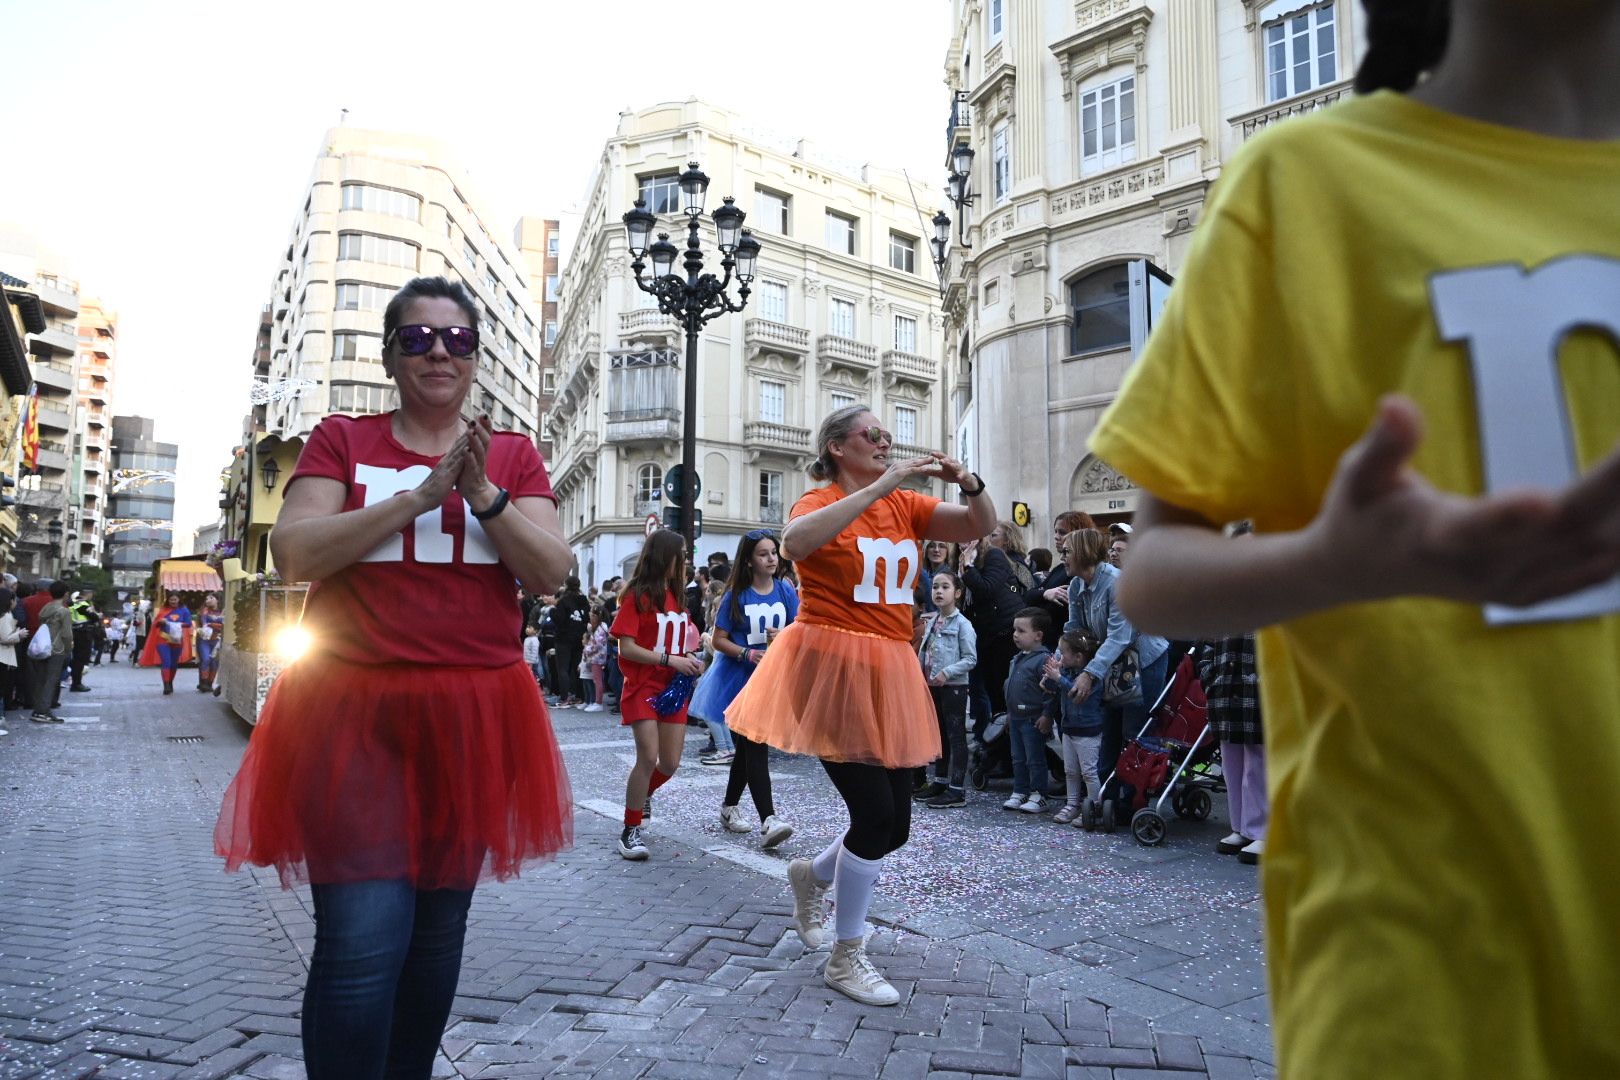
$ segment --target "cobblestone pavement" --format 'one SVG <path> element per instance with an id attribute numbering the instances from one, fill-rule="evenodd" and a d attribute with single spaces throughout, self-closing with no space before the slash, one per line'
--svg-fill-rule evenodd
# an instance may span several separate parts
<path id="1" fill-rule="evenodd" d="M 1142 850 L 1125 834 L 1104 837 L 1001 811 L 989 792 L 963 811 L 918 811 L 911 845 L 889 861 L 873 913 L 872 954 L 903 995 L 896 1009 L 862 1008 L 825 987 L 818 974 L 825 954 L 805 953 L 788 927 L 785 860 L 818 849 L 835 834 L 839 807 L 814 762 L 784 758 L 774 764 L 779 809 L 801 829 L 776 855 L 759 852 L 756 837 L 724 834 L 715 817 L 724 771 L 692 764 L 658 795 L 649 862 L 627 864 L 612 852 L 630 743 L 610 714 L 557 713 L 579 805 L 576 848 L 514 882 L 481 887 L 474 902 L 460 991 L 436 1077 L 936 1077 L 1270 1077 L 1253 871 L 1210 852 L 1223 824 L 1174 822 L 1165 847 Z M 68 725 L 43 727 L 11 713 L 0 746 L 0 1078 L 300 1077 L 297 1013 L 313 931 L 306 892 L 282 892 L 273 872 L 222 874 L 209 842 L 219 798 L 245 746 L 248 729 L 217 700 L 185 687 L 163 699 L 154 671 L 92 668 L 93 694 L 63 696 Z"/>

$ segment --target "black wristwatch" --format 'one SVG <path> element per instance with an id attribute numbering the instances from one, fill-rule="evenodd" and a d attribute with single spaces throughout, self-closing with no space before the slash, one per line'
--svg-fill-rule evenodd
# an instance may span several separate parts
<path id="1" fill-rule="evenodd" d="M 981 476 L 975 472 L 971 473 L 974 479 L 978 481 L 978 486 L 976 490 L 969 490 L 965 487 L 961 487 L 961 490 L 964 495 L 970 498 L 978 496 L 984 493 L 986 486 L 985 482 Z"/>
<path id="2" fill-rule="evenodd" d="M 473 517 L 480 521 L 486 521 L 500 514 L 507 507 L 509 500 L 509 490 L 500 488 L 496 497 L 484 511 L 472 511 Z"/>

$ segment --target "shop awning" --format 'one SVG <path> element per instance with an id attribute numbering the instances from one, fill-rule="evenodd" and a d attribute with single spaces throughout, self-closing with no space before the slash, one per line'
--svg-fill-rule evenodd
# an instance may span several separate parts
<path id="1" fill-rule="evenodd" d="M 160 577 L 160 587 L 162 591 L 186 591 L 215 592 L 223 590 L 223 582 L 217 573 L 202 564 L 196 564 L 195 568 L 177 569 L 164 568 Z"/>

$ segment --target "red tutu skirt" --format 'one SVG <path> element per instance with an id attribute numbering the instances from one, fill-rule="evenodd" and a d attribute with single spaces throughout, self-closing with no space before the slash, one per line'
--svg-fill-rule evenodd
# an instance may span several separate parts
<path id="1" fill-rule="evenodd" d="M 572 843 L 572 799 L 568 777 L 532 673 L 522 662 L 495 669 L 393 665 L 357 665 L 329 658 L 308 658 L 285 671 L 272 688 L 237 775 L 226 792 L 215 831 L 215 847 L 231 871 L 246 863 L 278 868 L 283 885 L 405 879 L 419 889 L 470 888 L 481 880 L 514 877 L 524 860 L 549 857 Z"/>
<path id="2" fill-rule="evenodd" d="M 889 768 L 916 767 L 936 760 L 942 749 L 932 700 L 917 657 L 908 642 L 799 621 L 789 625 L 772 642 L 759 666 L 725 712 L 727 726 L 746 737 L 788 751 L 834 761 L 882 765 Z"/>

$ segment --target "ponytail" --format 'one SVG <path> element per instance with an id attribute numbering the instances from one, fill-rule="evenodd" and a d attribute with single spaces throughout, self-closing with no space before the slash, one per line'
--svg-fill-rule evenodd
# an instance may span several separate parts
<path id="1" fill-rule="evenodd" d="M 1450 0 L 1363 0 L 1367 21 L 1367 51 L 1356 73 L 1354 88 L 1359 95 L 1383 89 L 1405 92 L 1415 85 L 1420 74 L 1436 65 L 1444 54 L 1450 27 Z"/>

